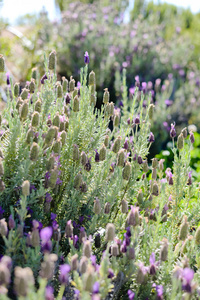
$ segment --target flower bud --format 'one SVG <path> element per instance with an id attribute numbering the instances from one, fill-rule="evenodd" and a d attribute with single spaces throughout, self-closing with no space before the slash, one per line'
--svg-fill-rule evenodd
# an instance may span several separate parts
<path id="1" fill-rule="evenodd" d="M 0 220 L 0 234 L 3 236 L 7 236 L 8 231 L 7 222 L 6 223 L 5 218 L 4 218 Z"/>
<path id="2" fill-rule="evenodd" d="M 25 88 L 23 89 L 22 90 L 22 91 L 20 95 L 20 96 L 22 99 L 23 100 L 27 99 L 28 98 L 28 94 L 29 90 Z"/>
<path id="3" fill-rule="evenodd" d="M 23 122 L 27 117 L 28 113 L 28 108 L 29 106 L 27 101 L 24 101 L 20 108 L 20 118 Z"/>
<path id="4" fill-rule="evenodd" d="M 158 159 L 157 158 L 153 158 L 152 161 L 152 168 L 157 168 L 158 166 Z"/>
<path id="5" fill-rule="evenodd" d="M 94 213 L 96 214 L 100 214 L 101 212 L 101 204 L 99 199 L 97 197 L 95 201 L 94 199 Z"/>
<path id="6" fill-rule="evenodd" d="M 89 74 L 89 84 L 90 86 L 96 84 L 95 75 L 95 74 L 92 70 Z"/>
<path id="7" fill-rule="evenodd" d="M 128 215 L 127 220 L 128 225 L 136 226 L 140 224 L 139 208 L 134 206 L 131 206 L 131 209 Z"/>
<path id="8" fill-rule="evenodd" d="M 107 201 L 104 207 L 104 212 L 105 214 L 109 214 L 110 212 L 111 206 L 112 205 L 108 202 Z"/>
<path id="9" fill-rule="evenodd" d="M 19 97 L 16 104 L 16 108 L 19 112 L 20 110 L 20 108 L 24 101 L 20 98 L 22 97 Z"/>
<path id="10" fill-rule="evenodd" d="M 87 240 L 83 242 L 83 256 L 88 257 L 86 258 L 90 258 L 92 254 L 91 244 L 89 240 Z"/>
<path id="11" fill-rule="evenodd" d="M 64 93 L 68 92 L 68 81 L 63 75 L 62 80 L 62 85 L 63 91 Z"/>
<path id="12" fill-rule="evenodd" d="M 141 155 L 140 157 L 139 155 L 137 159 L 138 163 L 138 164 L 142 164 L 143 162 Z"/>
<path id="13" fill-rule="evenodd" d="M 44 260 L 41 265 L 40 275 L 42 278 L 46 278 L 48 280 L 52 279 L 54 274 L 55 268 L 55 262 L 56 262 L 58 258 L 56 254 L 47 254 L 44 256 Z"/>
<path id="14" fill-rule="evenodd" d="M 85 274 L 84 273 L 83 285 L 84 291 L 91 292 L 92 292 L 93 283 L 94 277 L 94 269 L 93 267 L 89 265 Z"/>
<path id="15" fill-rule="evenodd" d="M 143 193 L 141 189 L 140 189 L 137 195 L 137 201 L 139 204 L 140 206 L 143 202 Z"/>
<path id="16" fill-rule="evenodd" d="M 72 237 L 73 233 L 73 227 L 71 223 L 71 220 L 67 221 L 65 229 L 65 234 L 67 238 Z"/>
<path id="17" fill-rule="evenodd" d="M 3 285 L 7 286 L 10 282 L 10 271 L 6 265 L 6 264 L 2 262 L 2 261 L 1 259 L 0 268 L 0 283 L 1 287 Z M 1 295 L 1 291 L 0 293 Z"/>
<path id="18" fill-rule="evenodd" d="M 96 106 L 96 98 L 95 94 L 91 94 L 90 99 L 90 105 Z"/>
<path id="19" fill-rule="evenodd" d="M 149 119 L 152 120 L 154 115 L 154 106 L 155 108 L 154 104 L 150 104 L 149 109 Z"/>
<path id="20" fill-rule="evenodd" d="M 100 161 L 104 161 L 106 158 L 106 148 L 104 144 L 103 144 L 101 148 L 100 147 L 99 155 L 99 159 Z"/>
<path id="21" fill-rule="evenodd" d="M 157 196 L 159 195 L 159 191 L 158 184 L 156 182 L 153 184 L 152 191 L 152 195 Z"/>
<path id="22" fill-rule="evenodd" d="M 52 154 L 47 162 L 47 166 L 46 167 L 48 171 L 49 171 L 54 168 L 55 159 L 53 155 Z"/>
<path id="23" fill-rule="evenodd" d="M 190 140 L 192 144 L 194 143 L 195 139 L 194 140 L 194 135 L 192 131 L 190 131 Z"/>
<path id="24" fill-rule="evenodd" d="M 22 195 L 25 196 L 29 196 L 30 194 L 30 182 L 27 180 L 23 182 L 22 185 Z"/>
<path id="25" fill-rule="evenodd" d="M 53 119 L 53 125 L 57 127 L 61 126 L 60 125 L 60 116 L 58 112 L 57 112 Z"/>
<path id="26" fill-rule="evenodd" d="M 82 176 L 79 172 L 75 177 L 74 182 L 74 188 L 78 190 L 79 190 L 80 186 L 81 186 L 83 181 Z"/>
<path id="27" fill-rule="evenodd" d="M 152 179 L 155 179 L 156 181 L 157 177 L 157 170 L 158 169 L 154 168 L 152 170 Z"/>
<path id="28" fill-rule="evenodd" d="M 106 135 L 104 140 L 104 144 L 107 148 L 109 144 L 109 137 L 110 136 Z"/>
<path id="29" fill-rule="evenodd" d="M 77 145 L 75 143 L 73 146 L 73 160 L 79 160 L 79 149 Z"/>
<path id="30" fill-rule="evenodd" d="M 183 241 L 187 238 L 189 223 L 187 221 L 187 216 L 184 216 L 183 221 L 180 227 L 179 235 L 179 239 Z"/>
<path id="31" fill-rule="evenodd" d="M 36 67 L 32 69 L 32 76 L 31 74 L 32 79 L 37 80 L 37 68 Z"/>
<path id="32" fill-rule="evenodd" d="M 118 125 L 119 127 L 120 117 L 117 113 L 114 117 L 114 123 L 113 121 L 114 127 L 118 127 Z"/>
<path id="33" fill-rule="evenodd" d="M 37 160 L 39 153 L 39 147 L 37 143 L 33 142 L 33 143 L 30 150 L 30 160 L 35 161 Z"/>
<path id="34" fill-rule="evenodd" d="M 73 110 L 74 112 L 78 112 L 79 110 L 79 101 L 78 96 L 75 96 L 74 100 L 73 98 Z"/>
<path id="35" fill-rule="evenodd" d="M 78 268 L 78 255 L 76 254 L 72 256 L 71 259 L 71 269 L 72 271 L 76 271 Z"/>
<path id="36" fill-rule="evenodd" d="M 95 94 L 96 90 L 96 84 L 92 84 L 94 85 L 91 85 L 91 94 Z"/>
<path id="37" fill-rule="evenodd" d="M 114 153 L 118 153 L 120 149 L 121 137 L 120 136 L 116 138 L 118 139 L 115 139 L 112 149 L 112 150 Z"/>
<path id="38" fill-rule="evenodd" d="M 35 79 L 31 78 L 31 81 L 29 85 L 29 89 L 30 93 L 34 93 L 35 89 Z"/>
<path id="39" fill-rule="evenodd" d="M 162 242 L 162 245 L 160 253 L 160 260 L 162 261 L 166 261 L 168 256 L 168 241 L 165 237 Z"/>
<path id="40" fill-rule="evenodd" d="M 123 199 L 121 203 L 121 212 L 125 214 L 128 212 L 128 202 L 127 201 Z"/>
<path id="41" fill-rule="evenodd" d="M 111 247 L 111 255 L 115 257 L 119 255 L 119 248 L 117 244 L 115 242 Z"/>
<path id="42" fill-rule="evenodd" d="M 58 140 L 54 141 L 52 148 L 53 152 L 57 155 L 59 155 L 61 150 L 62 145 L 61 140 L 62 139 L 56 139 Z"/>
<path id="43" fill-rule="evenodd" d="M 2 54 L 0 54 L 0 72 L 4 72 L 5 70 L 5 60 Z"/>
<path id="44" fill-rule="evenodd" d="M 31 123 L 32 127 L 36 127 L 39 126 L 40 118 L 40 116 L 38 112 L 36 111 L 35 111 L 32 116 L 32 122 Z"/>
<path id="45" fill-rule="evenodd" d="M 5 189 L 5 185 L 2 179 L 0 179 L 0 192 L 3 192 Z"/>
<path id="46" fill-rule="evenodd" d="M 69 85 L 69 91 L 72 92 L 74 91 L 75 85 L 75 81 L 71 75 Z"/>
<path id="47" fill-rule="evenodd" d="M 101 246 L 101 237 L 99 233 L 95 236 L 95 238 L 94 243 L 95 241 L 95 246 L 96 248 L 100 248 Z"/>
<path id="48" fill-rule="evenodd" d="M 56 134 L 56 128 L 57 127 L 53 126 L 49 128 L 46 135 L 45 140 L 45 144 L 48 145 L 52 144 L 54 138 Z"/>
<path id="49" fill-rule="evenodd" d="M 79 268 L 80 273 L 83 274 L 86 272 L 88 263 L 88 260 L 86 256 L 83 256 L 80 261 Z"/>
<path id="50" fill-rule="evenodd" d="M 125 154 L 123 149 L 122 149 L 118 152 L 117 165 L 118 166 L 123 167 L 124 165 L 125 158 Z"/>
<path id="51" fill-rule="evenodd" d="M 67 134 L 65 131 L 62 131 L 60 135 L 62 146 L 64 146 L 66 142 Z"/>
<path id="52" fill-rule="evenodd" d="M 19 96 L 19 86 L 20 84 L 19 83 L 15 83 L 14 86 L 14 96 L 17 97 Z"/>
<path id="53" fill-rule="evenodd" d="M 198 245 L 200 245 L 200 227 L 198 227 L 195 234 L 195 243 Z"/>
<path id="54" fill-rule="evenodd" d="M 0 177 L 4 175 L 4 169 L 2 161 L 2 158 L 0 158 Z"/>
<path id="55" fill-rule="evenodd" d="M 29 287 L 30 285 L 33 286 L 34 284 L 34 278 L 32 270 L 28 267 L 24 268 L 19 267 L 15 267 L 15 272 L 14 285 L 16 294 L 20 297 L 26 297 L 28 292 Z"/>
<path id="56" fill-rule="evenodd" d="M 74 99 L 77 95 L 78 97 L 78 88 L 75 87 L 73 93 L 73 97 Z"/>
<path id="57" fill-rule="evenodd" d="M 129 179 L 131 175 L 131 164 L 128 162 L 127 161 L 124 167 L 122 172 L 122 176 L 124 180 L 129 180 Z"/>
<path id="58" fill-rule="evenodd" d="M 147 160 L 146 160 L 144 161 L 143 162 L 143 172 L 146 173 L 147 173 L 149 169 Z"/>
<path id="59" fill-rule="evenodd" d="M 112 102 L 110 103 L 109 104 L 109 112 L 110 116 L 113 116 L 114 112 L 114 103 Z"/>
<path id="60" fill-rule="evenodd" d="M 42 104 L 41 100 L 39 99 L 38 99 L 35 104 L 34 110 L 40 113 L 41 112 Z"/>
<path id="61" fill-rule="evenodd" d="M 187 134 L 187 128 L 185 126 L 184 130 L 183 128 L 181 132 L 183 135 L 184 139 L 188 138 L 187 137 L 188 132 Z"/>
<path id="62" fill-rule="evenodd" d="M 10 230 L 15 228 L 15 222 L 12 215 L 9 216 L 8 225 Z"/>
<path id="63" fill-rule="evenodd" d="M 164 163 L 165 159 L 160 159 L 159 164 L 159 170 L 162 171 L 163 171 L 164 167 Z"/>
<path id="64" fill-rule="evenodd" d="M 36 229 L 33 229 L 31 236 L 31 245 L 34 247 L 38 247 L 40 244 L 40 238 L 38 228 L 34 228 Z"/>
<path id="65" fill-rule="evenodd" d="M 128 251 L 128 258 L 131 259 L 135 259 L 135 249 L 132 247 L 130 247 Z"/>
<path id="66" fill-rule="evenodd" d="M 178 136 L 177 145 L 178 150 L 181 150 L 183 148 L 184 144 L 184 138 L 182 133 Z"/>
<path id="67" fill-rule="evenodd" d="M 110 223 L 108 223 L 106 227 L 106 231 L 105 238 L 107 242 L 109 241 L 113 241 L 115 237 L 115 228 L 114 224 Z"/>
<path id="68" fill-rule="evenodd" d="M 104 91 L 103 99 L 103 103 L 105 104 L 109 103 L 110 94 L 109 93 L 107 88 L 105 88 Z"/>
<path id="69" fill-rule="evenodd" d="M 60 82 L 58 82 L 56 83 L 57 91 L 57 97 L 58 99 L 63 97 L 63 90 L 61 85 Z"/>
<path id="70" fill-rule="evenodd" d="M 137 275 L 136 279 L 137 283 L 141 284 L 145 281 L 147 274 L 147 270 L 144 266 L 142 262 L 139 266 L 137 273 Z"/>
<path id="71" fill-rule="evenodd" d="M 88 159 L 87 160 L 87 156 L 85 152 L 83 150 L 81 153 L 81 163 L 84 167 L 85 165 L 86 164 Z"/>
<path id="72" fill-rule="evenodd" d="M 54 50 L 50 53 L 48 63 L 48 69 L 50 70 L 54 70 L 56 66 L 56 51 Z"/>

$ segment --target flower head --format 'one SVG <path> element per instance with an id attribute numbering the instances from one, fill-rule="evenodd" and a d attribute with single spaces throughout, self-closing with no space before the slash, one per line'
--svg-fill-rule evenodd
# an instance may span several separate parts
<path id="1" fill-rule="evenodd" d="M 84 60 L 85 64 L 89 64 L 89 55 L 87 51 L 86 51 L 84 55 Z"/>

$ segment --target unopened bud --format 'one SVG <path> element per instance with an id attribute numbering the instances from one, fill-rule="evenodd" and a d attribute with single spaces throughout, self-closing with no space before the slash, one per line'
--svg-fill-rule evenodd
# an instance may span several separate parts
<path id="1" fill-rule="evenodd" d="M 109 102 L 110 95 L 107 88 L 105 88 L 104 91 L 105 91 L 103 97 L 103 103 L 106 104 Z"/>
<path id="2" fill-rule="evenodd" d="M 131 259 L 135 259 L 135 249 L 132 247 L 130 247 L 128 251 L 128 258 Z"/>
<path id="3" fill-rule="evenodd" d="M 189 223 L 187 221 L 187 216 L 184 216 L 184 218 L 183 222 L 180 227 L 179 235 L 179 239 L 183 241 L 187 238 Z"/>
<path id="4" fill-rule="evenodd" d="M 10 215 L 9 218 L 8 223 L 9 229 L 14 229 L 15 227 L 15 222 L 12 215 Z"/>
<path id="5" fill-rule="evenodd" d="M 101 212 L 101 204 L 99 199 L 97 197 L 95 201 L 94 199 L 94 213 L 96 214 L 100 214 Z"/>
<path id="6" fill-rule="evenodd" d="M 143 162 L 143 172 L 146 173 L 147 173 L 149 169 L 147 160 L 146 160 L 144 161 Z"/>
<path id="7" fill-rule="evenodd" d="M 66 142 L 67 134 L 65 131 L 62 131 L 60 135 L 61 140 L 62 144 L 62 146 L 64 146 Z"/>
<path id="8" fill-rule="evenodd" d="M 123 199 L 121 203 L 121 212 L 125 214 L 128 212 L 128 202 L 127 201 Z"/>
<path id="9" fill-rule="evenodd" d="M 77 95 L 78 97 L 78 88 L 75 87 L 73 92 L 72 95 L 73 93 L 73 97 L 74 99 Z"/>
<path id="10" fill-rule="evenodd" d="M 106 158 L 106 148 L 104 144 L 103 144 L 101 148 L 100 147 L 99 155 L 99 159 L 100 161 L 104 161 Z"/>
<path id="11" fill-rule="evenodd" d="M 14 88 L 14 96 L 17 97 L 19 96 L 19 83 L 15 83 Z"/>
<path id="12" fill-rule="evenodd" d="M 40 113 L 41 112 L 42 104 L 41 100 L 39 99 L 38 99 L 35 104 L 35 109 L 34 107 L 35 111 L 36 111 Z"/>
<path id="13" fill-rule="evenodd" d="M 0 220 L 0 234 L 3 236 L 7 236 L 8 231 L 7 222 L 6 223 L 5 218 L 4 218 Z"/>
<path id="14" fill-rule="evenodd" d="M 68 92 L 68 81 L 63 75 L 62 80 L 62 85 L 63 91 L 64 93 Z"/>
<path id="15" fill-rule="evenodd" d="M 57 167 L 53 167 L 55 168 L 51 170 L 50 173 L 50 177 L 48 183 L 48 187 L 52 188 L 52 190 L 55 186 L 57 181 L 58 175 L 58 171 Z"/>
<path id="16" fill-rule="evenodd" d="M 152 170 L 152 179 L 155 179 L 156 181 L 157 177 L 157 170 L 158 169 L 154 168 Z"/>
<path id="17" fill-rule="evenodd" d="M 54 274 L 55 266 L 55 262 L 56 262 L 58 258 L 56 254 L 48 254 L 44 256 L 44 260 L 41 265 L 41 268 L 40 275 L 42 278 L 46 278 L 48 280 L 52 279 Z"/>
<path id="18" fill-rule="evenodd" d="M 165 159 L 160 159 L 159 164 L 159 170 L 162 171 L 163 171 L 164 167 L 164 163 Z"/>
<path id="19" fill-rule="evenodd" d="M 69 91 L 72 92 L 74 91 L 75 85 L 75 81 L 71 75 L 69 85 Z"/>
<path id="20" fill-rule="evenodd" d="M 5 189 L 5 185 L 2 179 L 0 179 L 0 192 L 3 192 Z"/>
<path id="21" fill-rule="evenodd" d="M 56 113 L 56 114 L 53 119 L 53 125 L 57 127 L 61 126 L 60 125 L 60 117 L 59 113 Z"/>
<path id="22" fill-rule="evenodd" d="M 187 137 L 188 132 L 187 134 L 187 128 L 185 126 L 184 130 L 183 128 L 181 132 L 183 135 L 184 139 L 188 138 Z"/>
<path id="23" fill-rule="evenodd" d="M 115 257 L 119 255 L 119 248 L 117 244 L 115 242 L 111 247 L 111 255 Z"/>
<path id="24" fill-rule="evenodd" d="M 38 247 L 40 244 L 40 239 L 39 232 L 37 228 L 33 229 L 31 236 L 31 245 L 34 247 Z"/>
<path id="25" fill-rule="evenodd" d="M 177 145 L 178 150 L 181 150 L 183 148 L 184 144 L 184 138 L 182 133 L 178 136 Z"/>
<path id="26" fill-rule="evenodd" d="M 31 81 L 29 85 L 29 89 L 30 93 L 34 93 L 35 89 L 35 79 L 31 78 Z"/>
<path id="27" fill-rule="evenodd" d="M 92 70 L 89 74 L 89 84 L 90 86 L 95 84 L 96 82 L 95 78 L 95 74 Z"/>
<path id="28" fill-rule="evenodd" d="M 81 163 L 84 167 L 85 165 L 86 164 L 88 159 L 87 160 L 87 156 L 85 152 L 83 150 L 81 153 Z"/>
<path id="29" fill-rule="evenodd" d="M 22 121 L 26 119 L 28 114 L 28 108 L 29 106 L 27 101 L 24 101 L 20 108 L 20 118 Z"/>
<path id="30" fill-rule="evenodd" d="M 159 195 L 159 191 L 158 184 L 156 182 L 153 184 L 152 191 L 152 195 L 157 196 Z"/>
<path id="31" fill-rule="evenodd" d="M 106 233 L 105 237 L 106 241 L 113 241 L 115 237 L 115 228 L 114 224 L 110 223 L 108 223 L 106 227 Z"/>
<path id="32" fill-rule="evenodd" d="M 127 161 L 124 167 L 122 172 L 122 176 L 124 180 L 129 180 L 129 179 L 131 175 L 131 164 L 128 162 Z"/>
<path id="33" fill-rule="evenodd" d="M 112 150 L 114 153 L 118 153 L 120 149 L 121 137 L 120 136 L 116 138 L 113 145 Z"/>
<path id="34" fill-rule="evenodd" d="M 92 266 L 88 266 L 87 271 L 84 275 L 84 280 L 83 285 L 84 291 L 91 292 L 92 292 L 93 283 L 94 275 L 94 268 Z"/>
<path id="35" fill-rule="evenodd" d="M 61 150 L 62 144 L 60 139 L 56 139 L 58 140 L 54 141 L 52 148 L 53 152 L 58 155 L 59 155 Z"/>
<path id="36" fill-rule="evenodd" d="M 168 256 L 168 240 L 164 238 L 162 242 L 162 245 L 160 253 L 160 260 L 162 261 L 166 261 Z"/>
<path id="37" fill-rule="evenodd" d="M 56 66 L 56 51 L 54 50 L 50 53 L 48 63 L 48 69 L 50 70 L 54 70 Z"/>
<path id="38" fill-rule="evenodd" d="M 22 185 L 22 195 L 25 196 L 29 196 L 30 194 L 30 182 L 27 180 L 23 182 Z"/>
<path id="39" fill-rule="evenodd" d="M 28 267 L 25 268 L 17 267 L 15 269 L 15 275 L 14 282 L 15 290 L 16 294 L 20 297 L 26 297 L 29 289 L 29 286 L 33 286 L 34 284 L 34 278 L 32 270 Z"/>
<path id="40" fill-rule="evenodd" d="M 195 243 L 198 245 L 200 245 L 200 227 L 198 227 L 195 234 Z"/>
<path id="41" fill-rule="evenodd" d="M 190 133 L 190 140 L 193 145 L 194 141 L 195 143 L 194 134 L 191 130 Z"/>
<path id="42" fill-rule="evenodd" d="M 10 282 L 10 271 L 6 265 L 6 264 L 2 262 L 2 261 L 1 259 L 0 268 L 0 283 L 1 287 L 3 285 L 7 286 Z M 0 293 L 1 295 L 1 290 Z"/>
<path id="43" fill-rule="evenodd" d="M 71 259 L 71 269 L 72 271 L 76 271 L 78 268 L 78 255 L 76 254 L 72 256 Z"/>
<path id="44" fill-rule="evenodd" d="M 37 160 L 39 153 L 39 147 L 37 143 L 33 142 L 33 143 L 30 150 L 30 160 L 35 161 Z"/>
<path id="45" fill-rule="evenodd" d="M 78 96 L 75 96 L 74 100 L 73 98 L 73 110 L 74 112 L 78 112 L 79 110 L 79 101 Z"/>
<path id="46" fill-rule="evenodd" d="M 153 158 L 152 161 L 152 168 L 157 168 L 158 166 L 158 159 L 157 158 Z"/>
<path id="47" fill-rule="evenodd" d="M 114 122 L 114 127 L 118 127 L 119 125 L 120 118 L 118 114 L 117 113 L 114 117 L 114 121 L 113 124 Z"/>
<path id="48" fill-rule="evenodd" d="M 96 106 L 96 98 L 95 94 L 91 94 L 90 99 L 90 105 Z"/>
<path id="49" fill-rule="evenodd" d="M 0 158 L 0 177 L 4 175 L 4 169 L 2 161 L 2 158 Z"/>
<path id="50" fill-rule="evenodd" d="M 22 99 L 23 100 L 27 99 L 28 97 L 29 90 L 25 88 L 24 88 L 21 93 L 20 96 Z"/>
<path id="51" fill-rule="evenodd" d="M 58 81 L 56 85 L 57 87 L 57 97 L 58 99 L 63 97 L 63 90 L 61 85 Z"/>
<path id="52" fill-rule="evenodd" d="M 5 70 L 5 60 L 3 55 L 1 53 L 0 56 L 0 72 L 4 72 Z"/>
<path id="53" fill-rule="evenodd" d="M 51 156 L 50 156 L 49 160 L 47 162 L 47 166 L 46 166 L 48 171 L 49 171 L 54 168 L 55 159 L 53 155 Z"/>
<path id="54" fill-rule="evenodd" d="M 104 208 L 104 212 L 105 214 L 109 214 L 110 213 L 111 205 L 109 202 L 106 202 Z"/>
<path id="55" fill-rule="evenodd" d="M 77 145 L 75 143 L 73 146 L 73 160 L 77 161 L 78 159 L 79 161 L 79 149 Z"/>
<path id="56" fill-rule="evenodd" d="M 45 138 L 45 144 L 48 145 L 52 144 L 54 138 L 56 133 L 56 128 L 57 127 L 53 126 L 49 128 Z"/>
<path id="57" fill-rule="evenodd" d="M 124 165 L 125 158 L 125 154 L 123 149 L 122 149 L 118 152 L 117 165 L 118 166 L 123 167 Z"/>
<path id="58" fill-rule="evenodd" d="M 104 144 L 107 148 L 109 144 L 109 137 L 110 136 L 106 135 L 104 140 Z"/>
<path id="59" fill-rule="evenodd" d="M 131 206 L 131 209 L 128 215 L 127 220 L 128 225 L 136 226 L 140 224 L 139 208 L 134 206 Z"/>
<path id="60" fill-rule="evenodd" d="M 73 233 L 73 227 L 71 223 L 71 220 L 70 220 L 68 221 L 67 221 L 65 229 L 65 233 L 66 237 L 69 237 L 67 238 L 72 237 Z"/>
<path id="61" fill-rule="evenodd" d="M 32 76 L 31 77 L 35 80 L 37 80 L 37 68 L 36 67 L 32 69 Z"/>
<path id="62" fill-rule="evenodd" d="M 79 189 L 82 183 L 83 179 L 82 180 L 82 176 L 79 172 L 75 177 L 74 182 L 74 187 L 75 189 Z"/>
<path id="63" fill-rule="evenodd" d="M 143 202 L 143 193 L 141 189 L 140 189 L 137 195 L 137 202 L 141 205 Z"/>
<path id="64" fill-rule="evenodd" d="M 90 258 L 92 254 L 91 245 L 90 241 L 89 240 L 85 240 L 87 241 L 84 241 L 83 246 L 83 255 L 88 258 Z"/>
<path id="65" fill-rule="evenodd" d="M 86 272 L 88 263 L 88 260 L 86 256 L 83 256 L 80 261 L 79 268 L 80 273 L 83 274 Z"/>
<path id="66" fill-rule="evenodd" d="M 149 119 L 152 120 L 154 115 L 154 106 L 155 108 L 154 104 L 150 104 L 149 109 Z"/>
<path id="67" fill-rule="evenodd" d="M 32 116 L 32 122 L 31 123 L 32 127 L 36 127 L 39 126 L 40 118 L 40 116 L 38 112 L 36 111 L 35 111 Z"/>

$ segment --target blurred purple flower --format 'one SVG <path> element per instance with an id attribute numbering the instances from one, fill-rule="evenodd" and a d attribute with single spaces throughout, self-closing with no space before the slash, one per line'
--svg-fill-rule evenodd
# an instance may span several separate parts
<path id="1" fill-rule="evenodd" d="M 129 298 L 129 300 L 133 300 L 135 296 L 135 293 L 129 289 L 127 293 Z"/>
<path id="2" fill-rule="evenodd" d="M 89 64 L 89 55 L 87 51 L 86 51 L 84 55 L 84 62 L 85 64 Z"/>
<path id="3" fill-rule="evenodd" d="M 70 265 L 66 264 L 62 264 L 64 265 L 60 265 L 59 270 L 60 268 L 59 280 L 61 284 L 67 284 L 68 282 L 69 277 L 68 274 L 69 273 L 71 269 Z"/>
<path id="4" fill-rule="evenodd" d="M 53 287 L 49 286 L 46 286 L 45 293 L 45 300 L 54 300 L 54 291 Z"/>

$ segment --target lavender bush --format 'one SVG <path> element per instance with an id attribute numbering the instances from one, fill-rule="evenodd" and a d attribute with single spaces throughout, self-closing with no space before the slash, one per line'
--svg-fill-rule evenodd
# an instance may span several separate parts
<path id="1" fill-rule="evenodd" d="M 110 98 L 109 90 L 105 87 L 100 111 L 96 109 L 96 75 L 90 68 L 91 57 L 86 52 L 83 61 L 85 66 L 80 73 L 80 82 L 76 83 L 72 76 L 67 79 L 62 77 L 62 82 L 56 80 L 56 52 L 52 51 L 45 61 L 44 75 L 40 79 L 34 68 L 30 83 L 19 93 L 19 83 L 13 83 L 10 77 L 7 108 L 1 113 L 0 166 L 0 206 L 1 259 L 0 264 L 0 289 L 1 299 L 144 299 L 193 299 L 199 298 L 200 230 L 198 226 L 199 184 L 193 181 L 190 166 L 190 154 L 194 141 L 193 132 L 188 133 L 186 128 L 177 136 L 175 125 L 171 123 L 170 134 L 174 159 L 173 168 L 164 169 L 163 159 L 147 161 L 149 150 L 155 139 L 152 129 L 152 123 L 155 107 L 151 100 L 151 94 L 140 92 L 136 84 L 134 96 L 129 100 L 124 74 L 123 91 L 123 105 L 120 109 L 115 107 Z M 0 54 L 0 70 L 4 77 L 5 59 Z M 113 122 L 113 131 L 109 129 L 109 121 Z"/>

